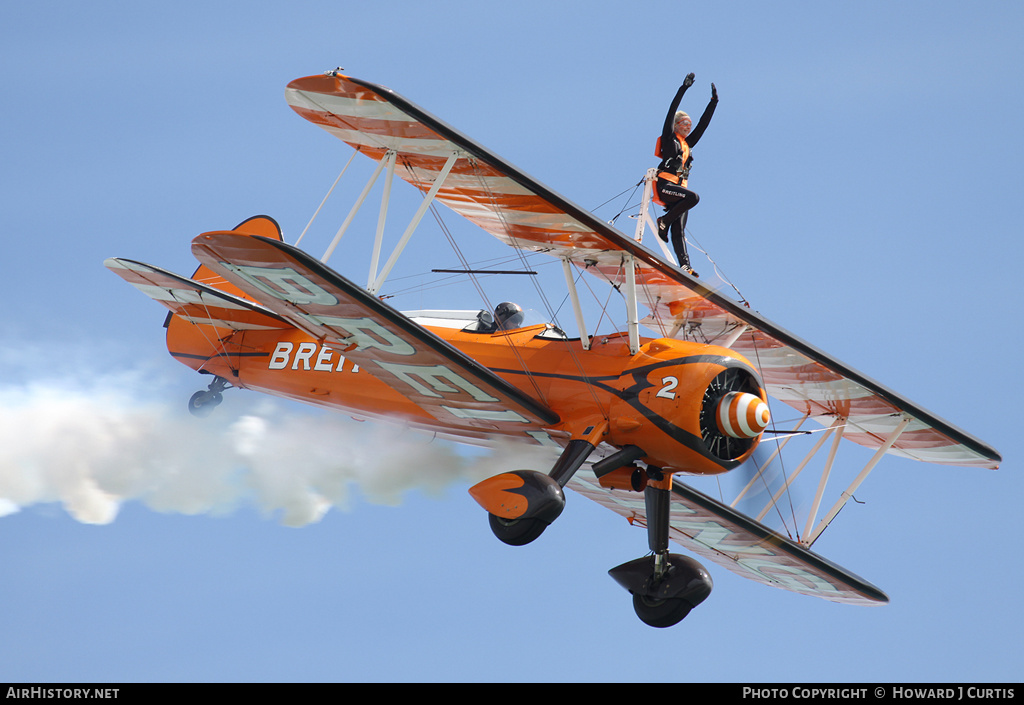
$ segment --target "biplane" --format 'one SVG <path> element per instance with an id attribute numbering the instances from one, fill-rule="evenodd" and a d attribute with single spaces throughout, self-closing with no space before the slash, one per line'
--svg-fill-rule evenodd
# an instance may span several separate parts
<path id="1" fill-rule="evenodd" d="M 108 258 L 105 266 L 167 308 L 166 337 L 171 356 L 213 380 L 188 401 L 193 414 L 209 414 L 228 388 L 249 389 L 349 413 L 359 418 L 396 422 L 462 442 L 489 445 L 513 443 L 552 449 L 552 467 L 504 472 L 476 484 L 468 492 L 486 510 L 492 532 L 507 545 L 523 545 L 536 539 L 564 510 L 567 486 L 647 530 L 647 554 L 608 571 L 629 592 L 639 619 L 656 628 L 675 625 L 710 594 L 713 580 L 705 567 L 692 557 L 670 552 L 670 542 L 751 580 L 836 602 L 866 605 L 889 601 L 879 588 L 810 550 L 813 544 L 882 457 L 892 455 L 929 463 L 995 468 L 1002 459 L 991 447 L 773 323 L 709 282 L 677 268 L 664 244 L 659 252 L 645 247 L 651 174 L 646 177 L 643 203 L 633 236 L 625 235 L 390 89 L 332 71 L 295 80 L 286 87 L 286 101 L 296 113 L 376 162 L 372 175 L 323 257 L 317 258 L 284 239 L 276 220 L 258 215 L 231 229 L 202 233 L 191 242 L 200 266 L 191 279 L 130 259 Z M 579 335 L 570 338 L 555 322 L 530 322 L 513 302 L 467 310 L 398 311 L 384 301 L 388 278 L 423 216 L 437 201 L 520 253 L 537 253 L 559 260 Z M 710 496 L 684 482 L 683 477 L 719 475 L 743 466 L 774 427 L 769 400 L 797 412 L 800 421 L 780 435 L 791 437 L 810 419 L 818 437 L 787 483 L 832 439 L 803 531 L 783 533 Z M 326 263 L 381 172 L 387 176 L 365 287 L 330 268 Z M 625 308 L 625 330 L 590 334 L 576 284 L 586 276 L 619 292 Z M 381 263 L 388 198 L 394 175 L 418 189 L 422 200 L 390 256 Z M 875 451 L 829 511 L 822 511 L 825 487 L 841 439 Z"/>

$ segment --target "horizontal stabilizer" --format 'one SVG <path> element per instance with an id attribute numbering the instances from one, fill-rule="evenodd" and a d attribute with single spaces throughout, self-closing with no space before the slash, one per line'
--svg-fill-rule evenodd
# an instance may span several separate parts
<path id="1" fill-rule="evenodd" d="M 202 234 L 193 241 L 193 253 L 201 262 L 323 344 L 335 348 L 370 373 L 410 399 L 435 418 L 454 427 L 480 429 L 499 434 L 529 435 L 558 422 L 559 416 L 427 330 L 297 248 L 274 240 L 222 232 Z"/>
<path id="2" fill-rule="evenodd" d="M 148 264 L 121 258 L 109 258 L 104 263 L 106 267 L 145 294 L 166 307 L 174 314 L 192 323 L 210 325 L 235 331 L 280 329 L 293 327 L 286 320 L 260 305 Z"/>

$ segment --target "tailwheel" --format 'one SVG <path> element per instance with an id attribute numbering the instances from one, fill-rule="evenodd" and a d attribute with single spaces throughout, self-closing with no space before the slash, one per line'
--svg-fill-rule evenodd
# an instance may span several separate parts
<path id="1" fill-rule="evenodd" d="M 206 418 L 223 400 L 222 391 L 230 386 L 230 383 L 224 378 L 217 376 L 210 384 L 207 390 L 201 390 L 192 395 L 188 403 L 188 409 L 191 414 L 199 418 Z"/>
<path id="2" fill-rule="evenodd" d="M 192 395 L 188 403 L 188 409 L 191 414 L 199 418 L 205 418 L 211 414 L 214 408 L 222 402 L 224 397 L 219 393 L 211 393 L 208 391 L 199 391 Z"/>
<path id="3" fill-rule="evenodd" d="M 530 543 L 539 537 L 549 524 L 537 518 L 531 519 L 527 518 L 519 519 L 506 519 L 492 514 L 488 514 L 490 527 L 495 536 L 505 544 L 513 546 L 521 546 Z"/>

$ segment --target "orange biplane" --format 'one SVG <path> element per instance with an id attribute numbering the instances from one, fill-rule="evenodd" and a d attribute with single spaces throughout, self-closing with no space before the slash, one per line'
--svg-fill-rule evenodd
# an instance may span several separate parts
<path id="1" fill-rule="evenodd" d="M 838 602 L 869 605 L 888 602 L 881 590 L 809 549 L 882 456 L 890 454 L 932 463 L 995 468 L 1001 457 L 984 443 L 817 349 L 673 265 L 669 251 L 651 252 L 642 243 L 651 191 L 650 173 L 635 236 L 626 236 L 389 89 L 333 72 L 292 81 L 285 96 L 293 110 L 377 162 L 373 175 L 321 261 L 285 241 L 274 219 L 254 216 L 230 231 L 204 232 L 191 245 L 201 265 L 191 279 L 128 259 L 108 259 L 105 266 L 171 310 L 166 325 L 170 355 L 214 380 L 188 403 L 197 416 L 210 412 L 228 387 L 256 390 L 372 419 L 395 421 L 468 443 L 512 442 L 554 448 L 558 455 L 549 471 L 519 470 L 490 477 L 469 490 L 488 513 L 492 531 L 507 544 L 532 542 L 564 510 L 566 486 L 604 505 L 647 531 L 649 554 L 609 571 L 630 594 L 641 620 L 659 628 L 677 623 L 709 595 L 713 584 L 707 570 L 693 558 L 668 552 L 670 540 L 743 576 L 773 586 Z M 572 302 L 580 337 L 569 338 L 556 324 L 527 322 L 519 306 L 503 303 L 494 310 L 398 312 L 378 295 L 426 210 L 437 200 L 513 248 L 561 259 L 568 297 Z M 798 474 L 830 436 L 833 440 L 802 534 L 789 538 L 737 510 L 688 486 L 681 475 L 719 475 L 748 461 L 770 426 L 769 396 L 823 426 L 811 452 L 792 475 Z M 423 200 L 390 257 L 380 265 L 384 216 L 379 220 L 367 286 L 359 286 L 327 266 L 326 261 L 380 173 L 386 173 L 384 213 L 393 174 L 422 191 Z M 589 335 L 575 283 L 584 272 L 621 291 L 626 306 L 624 332 Z M 829 511 L 818 517 L 822 496 L 840 438 L 877 451 Z M 657 334 L 652 338 L 640 336 L 641 325 Z"/>

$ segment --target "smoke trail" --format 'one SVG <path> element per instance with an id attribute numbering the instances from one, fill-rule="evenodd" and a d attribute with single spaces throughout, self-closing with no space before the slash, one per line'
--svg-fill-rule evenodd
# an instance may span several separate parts
<path id="1" fill-rule="evenodd" d="M 78 521 L 101 524 L 113 521 L 123 501 L 139 501 L 159 512 L 224 514 L 248 502 L 292 527 L 318 521 L 330 507 L 347 508 L 355 491 L 374 503 L 398 504 L 407 491 L 438 492 L 455 481 L 473 482 L 511 467 L 543 467 L 551 462 L 549 454 L 526 458 L 519 449 L 474 458 L 456 451 L 457 446 L 401 427 L 356 422 L 338 414 L 297 411 L 251 396 L 254 409 L 232 417 L 229 402 L 203 421 L 189 416 L 177 392 L 166 395 L 171 401 L 146 401 L 123 390 L 140 388 L 139 382 L 108 379 L 84 388 L 73 379 L 0 387 L 0 516 L 35 503 L 58 502 Z"/>

